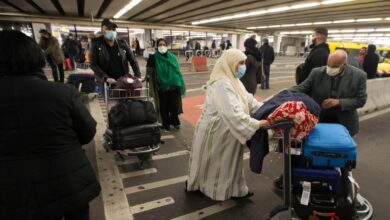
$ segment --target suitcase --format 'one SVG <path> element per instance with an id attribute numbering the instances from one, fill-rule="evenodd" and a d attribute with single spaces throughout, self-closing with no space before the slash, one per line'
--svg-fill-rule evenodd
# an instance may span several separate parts
<path id="1" fill-rule="evenodd" d="M 123 128 L 106 128 L 105 136 L 108 140 L 110 149 L 115 150 L 120 150 L 131 149 L 141 147 L 157 145 L 161 142 L 161 132 L 158 123 L 154 123 L 152 124 L 148 124 L 129 127 Z"/>
<path id="2" fill-rule="evenodd" d="M 68 77 L 68 83 L 73 85 L 81 92 L 87 93 L 91 93 L 95 92 L 96 83 L 95 78 L 95 76 L 91 74 L 70 74 Z M 80 88 L 79 87 L 81 83 L 81 88 Z"/>
<path id="3" fill-rule="evenodd" d="M 311 188 L 314 190 L 325 190 L 337 192 L 339 191 L 340 178 L 340 174 L 336 169 L 316 168 L 294 167 L 296 168 L 292 168 L 292 182 L 293 188 L 298 189 L 302 189 L 304 185 L 302 185 L 304 181 L 311 183 Z"/>
<path id="4" fill-rule="evenodd" d="M 349 169 L 356 168 L 357 148 L 356 144 L 345 127 L 339 124 L 319 123 L 312 131 L 305 141 L 303 147 L 303 155 L 307 166 L 330 167 L 338 167 L 342 168 L 346 167 Z"/>
<path id="5" fill-rule="evenodd" d="M 339 186 L 337 192 L 329 190 L 318 190 L 314 187 L 310 192 L 309 201 L 308 205 L 301 204 L 302 190 L 303 189 L 295 188 L 292 191 L 292 201 L 295 213 L 303 220 L 309 219 L 313 212 L 318 212 L 331 214 L 333 213 L 341 220 L 354 220 L 357 214 L 356 209 L 356 200 L 357 192 L 355 184 L 351 181 L 350 177 L 350 173 L 345 169 L 341 169 L 341 174 L 339 174 Z M 332 219 L 330 218 L 321 218 L 324 219 Z"/>

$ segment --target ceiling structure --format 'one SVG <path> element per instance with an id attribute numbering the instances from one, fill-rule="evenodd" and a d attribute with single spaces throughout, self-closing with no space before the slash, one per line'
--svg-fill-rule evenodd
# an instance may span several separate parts
<path id="1" fill-rule="evenodd" d="M 6 0 L 0 0 L 0 13 L 13 12 L 32 15 L 51 16 L 70 18 L 88 18 L 117 17 L 120 21 L 142 22 L 159 24 L 188 25 L 194 25 L 232 29 L 244 29 L 250 31 L 266 32 L 308 30 L 318 25 L 333 28 L 345 28 L 354 27 L 359 28 L 390 27 L 390 0 L 309 0 L 305 1 L 289 0 Z M 118 18 L 118 14 L 126 5 L 130 8 L 127 12 L 124 8 Z M 377 20 L 360 21 L 360 19 L 374 18 Z M 341 22 L 352 19 L 349 23 Z M 129 6 L 132 1 L 134 5 Z"/>

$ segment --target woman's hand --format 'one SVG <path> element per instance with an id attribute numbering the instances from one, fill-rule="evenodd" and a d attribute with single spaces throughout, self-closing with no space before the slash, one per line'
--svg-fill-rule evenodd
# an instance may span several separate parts
<path id="1" fill-rule="evenodd" d="M 268 121 L 266 120 L 260 120 L 259 127 L 259 128 L 263 128 L 269 126 L 270 125 Z"/>

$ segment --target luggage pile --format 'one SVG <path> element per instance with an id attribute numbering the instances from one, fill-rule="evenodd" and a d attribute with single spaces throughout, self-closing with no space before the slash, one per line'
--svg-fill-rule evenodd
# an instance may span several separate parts
<path id="1" fill-rule="evenodd" d="M 338 124 L 333 124 L 319 123 L 312 131 L 304 142 L 301 156 L 305 165 L 301 166 L 293 165 L 292 172 L 292 200 L 295 213 L 302 219 L 323 219 L 346 220 L 359 219 L 359 215 L 368 215 L 371 210 L 365 209 L 365 213 L 359 212 L 359 207 L 365 205 L 363 201 L 358 201 L 358 192 L 359 188 L 357 183 L 352 176 L 352 169 L 356 168 L 357 148 L 356 144 L 345 127 Z"/>

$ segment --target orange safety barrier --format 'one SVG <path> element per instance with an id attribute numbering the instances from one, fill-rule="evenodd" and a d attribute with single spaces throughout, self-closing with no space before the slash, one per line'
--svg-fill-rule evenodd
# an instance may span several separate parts
<path id="1" fill-rule="evenodd" d="M 191 71 L 194 72 L 203 72 L 208 71 L 207 58 L 207 57 L 202 55 L 200 56 L 193 56 L 191 66 Z"/>

